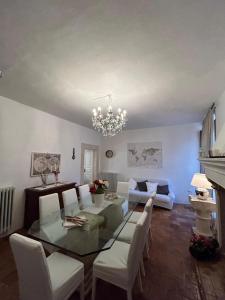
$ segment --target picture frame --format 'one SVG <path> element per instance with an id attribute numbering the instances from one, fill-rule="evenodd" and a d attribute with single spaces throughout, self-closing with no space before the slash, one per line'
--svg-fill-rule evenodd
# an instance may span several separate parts
<path id="1" fill-rule="evenodd" d="M 39 176 L 42 174 L 50 174 L 54 172 L 60 173 L 60 166 L 61 158 L 61 154 L 51 153 L 32 152 L 31 155 L 31 171 L 30 173 L 31 177 Z"/>

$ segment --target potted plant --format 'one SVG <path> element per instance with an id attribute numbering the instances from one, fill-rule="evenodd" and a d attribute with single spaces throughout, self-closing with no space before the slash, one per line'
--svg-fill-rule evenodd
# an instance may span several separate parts
<path id="1" fill-rule="evenodd" d="M 216 254 L 219 247 L 218 241 L 215 238 L 211 237 L 206 237 L 201 235 L 193 234 L 192 239 L 191 237 L 190 246 L 189 248 L 191 255 L 200 260 L 208 260 L 214 258 Z"/>
<path id="2" fill-rule="evenodd" d="M 93 201 L 94 201 L 96 207 L 100 207 L 103 204 L 104 200 L 104 196 L 106 189 L 107 191 L 108 185 L 108 181 L 104 180 L 101 180 L 99 179 L 94 181 L 90 188 L 90 191 L 93 197 Z"/>

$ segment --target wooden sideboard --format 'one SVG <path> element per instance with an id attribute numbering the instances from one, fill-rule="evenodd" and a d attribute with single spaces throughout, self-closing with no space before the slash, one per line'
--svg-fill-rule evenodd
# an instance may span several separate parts
<path id="1" fill-rule="evenodd" d="M 58 183 L 57 185 L 51 184 L 47 185 L 46 189 L 41 187 L 41 186 L 37 187 L 33 187 L 25 189 L 25 203 L 24 224 L 24 228 L 29 229 L 32 224 L 34 221 L 39 219 L 39 197 L 42 196 L 55 193 L 58 193 L 60 205 L 60 208 L 63 208 L 63 204 L 62 193 L 64 191 L 72 188 L 76 188 L 76 184 L 77 183 L 74 182 L 70 183 Z"/>

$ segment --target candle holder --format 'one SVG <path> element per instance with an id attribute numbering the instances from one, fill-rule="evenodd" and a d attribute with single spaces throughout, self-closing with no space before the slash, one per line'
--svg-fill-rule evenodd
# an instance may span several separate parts
<path id="1" fill-rule="evenodd" d="M 58 181 L 58 177 L 59 171 L 53 171 L 53 172 L 55 179 L 55 185 L 57 185 Z"/>
<path id="2" fill-rule="evenodd" d="M 41 179 L 42 183 L 42 187 L 45 188 L 47 184 L 47 180 L 48 174 L 40 174 Z"/>

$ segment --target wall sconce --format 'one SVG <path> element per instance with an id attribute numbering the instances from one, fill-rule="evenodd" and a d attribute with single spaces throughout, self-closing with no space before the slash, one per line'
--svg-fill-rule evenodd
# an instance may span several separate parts
<path id="1" fill-rule="evenodd" d="M 75 157 L 75 148 L 73 148 L 72 153 L 72 158 L 74 161 Z"/>

